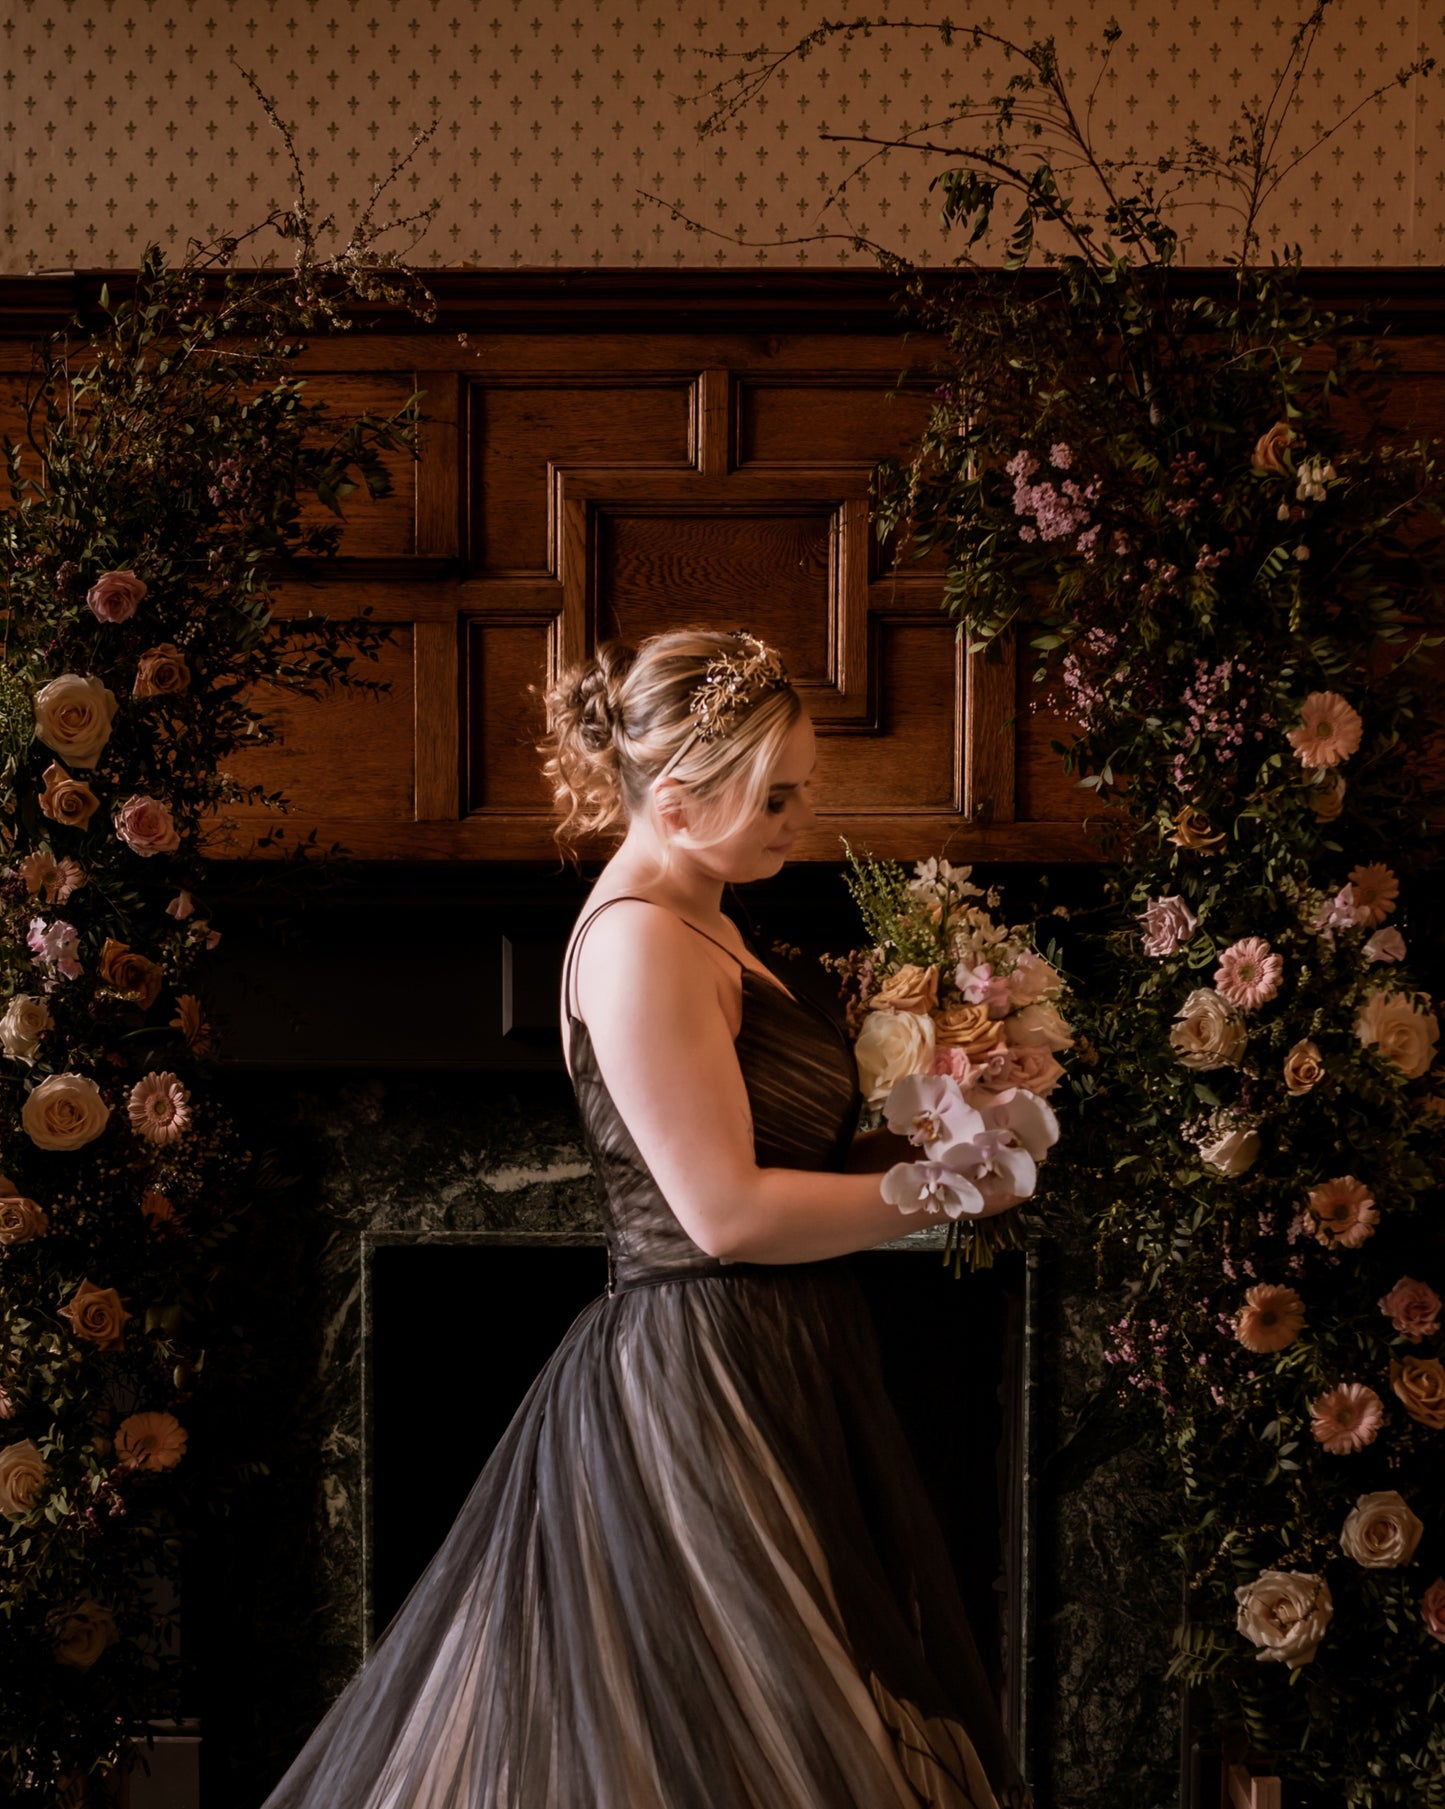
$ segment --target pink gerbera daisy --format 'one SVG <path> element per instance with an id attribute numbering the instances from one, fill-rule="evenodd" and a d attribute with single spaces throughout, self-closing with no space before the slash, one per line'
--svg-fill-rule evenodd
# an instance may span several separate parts
<path id="1" fill-rule="evenodd" d="M 1399 880 L 1386 865 L 1377 863 L 1367 866 L 1359 866 L 1352 870 L 1349 877 L 1352 888 L 1356 922 L 1367 927 L 1377 927 L 1395 908 L 1399 891 Z"/>
<path id="2" fill-rule="evenodd" d="M 1215 974 L 1215 987 L 1220 994 L 1242 1009 L 1252 1009 L 1272 999 L 1279 990 L 1283 966 L 1282 957 L 1271 952 L 1268 942 L 1261 938 L 1253 937 L 1237 941 L 1223 952 Z"/>
<path id="3" fill-rule="evenodd" d="M 1383 1403 L 1374 1390 L 1362 1384 L 1348 1383 L 1337 1386 L 1311 1404 L 1311 1428 L 1313 1435 L 1326 1451 L 1338 1455 L 1352 1454 L 1374 1441 L 1384 1420 Z"/>
<path id="4" fill-rule="evenodd" d="M 1297 1338 L 1305 1323 L 1305 1304 L 1295 1289 L 1287 1286 L 1263 1283 L 1250 1287 L 1236 1318 L 1235 1337 L 1244 1347 L 1259 1354 L 1269 1354 L 1285 1348 Z"/>
<path id="5" fill-rule="evenodd" d="M 1318 1185 L 1308 1195 L 1308 1211 L 1314 1217 L 1313 1236 L 1325 1246 L 1356 1248 L 1372 1235 L 1378 1220 L 1378 1213 L 1372 1196 L 1364 1184 L 1347 1174 Z"/>
<path id="6" fill-rule="evenodd" d="M 184 1133 L 190 1122 L 187 1089 L 172 1072 L 150 1072 L 131 1089 L 128 1100 L 128 1113 L 133 1129 L 146 1140 L 159 1144 L 173 1141 Z"/>
<path id="7" fill-rule="evenodd" d="M 188 1435 L 184 1427 L 171 1413 L 150 1411 L 131 1414 L 124 1419 L 117 1430 L 115 1445 L 116 1456 L 122 1468 L 155 1471 L 172 1469 L 180 1462 L 186 1448 Z"/>
<path id="8" fill-rule="evenodd" d="M 1341 695 L 1331 692 L 1314 692 L 1307 697 L 1301 707 L 1301 721 L 1298 727 L 1289 731 L 1287 737 L 1303 765 L 1309 768 L 1333 767 L 1356 751 L 1360 744 L 1363 726 L 1361 717 Z"/>

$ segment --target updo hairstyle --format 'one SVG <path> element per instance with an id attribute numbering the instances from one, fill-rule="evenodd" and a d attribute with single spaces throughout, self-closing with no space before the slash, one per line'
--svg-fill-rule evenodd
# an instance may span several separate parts
<path id="1" fill-rule="evenodd" d="M 566 849 L 584 836 L 624 830 L 634 814 L 648 808 L 650 787 L 665 774 L 678 779 L 693 805 L 687 843 L 703 848 L 726 838 L 748 815 L 765 807 L 769 774 L 803 706 L 793 686 L 786 682 L 735 713 L 725 732 L 707 739 L 697 734 L 691 711 L 693 695 L 704 680 L 710 662 L 738 650 L 731 634 L 707 629 L 684 629 L 652 635 L 634 650 L 617 640 L 599 645 L 595 655 L 563 673 L 546 698 L 550 731 L 541 747 L 559 821 L 555 838 Z"/>

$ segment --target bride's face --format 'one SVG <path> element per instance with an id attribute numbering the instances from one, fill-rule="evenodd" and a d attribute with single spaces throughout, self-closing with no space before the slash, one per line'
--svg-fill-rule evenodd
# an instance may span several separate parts
<path id="1" fill-rule="evenodd" d="M 734 884 L 770 877 L 780 870 L 799 835 L 817 822 L 811 799 L 811 780 L 816 758 L 816 737 L 807 714 L 801 714 L 788 733 L 768 774 L 768 793 L 763 808 L 749 813 L 724 839 L 703 849 L 689 849 L 686 854 L 713 877 Z"/>

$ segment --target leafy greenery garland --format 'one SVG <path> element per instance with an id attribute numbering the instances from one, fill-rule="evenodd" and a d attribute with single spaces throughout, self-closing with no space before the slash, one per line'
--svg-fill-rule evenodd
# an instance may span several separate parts
<path id="1" fill-rule="evenodd" d="M 214 1336 L 207 1295 L 244 1190 L 248 1154 L 241 1131 L 203 1090 L 214 1037 L 203 1000 L 202 959 L 218 938 L 205 904 L 205 837 L 237 802 L 283 800 L 226 774 L 231 755 L 274 739 L 262 686 L 313 696 L 332 688 L 377 689 L 353 664 L 372 657 L 388 632 L 362 617 L 272 620 L 271 590 L 278 573 L 336 553 L 346 495 L 389 490 L 388 454 L 414 456 L 420 429 L 415 397 L 390 417 L 337 418 L 292 369 L 304 333 L 339 331 L 358 296 L 426 308 L 425 290 L 365 223 L 339 255 L 322 257 L 303 189 L 296 207 L 272 221 L 294 243 L 295 266 L 271 277 L 228 270 L 238 242 L 199 248 L 174 269 L 153 248 L 123 298 L 102 291 L 91 324 L 76 323 L 38 352 L 28 389 L 25 436 L 4 446 L 12 506 L 0 519 L 0 843 L 0 1164 L 0 1796 L 13 1805 L 89 1802 L 155 1720 L 178 1713 L 182 1683 L 172 1582 L 192 1512 L 189 1476 L 208 1453 L 201 1377 Z"/>
<path id="2" fill-rule="evenodd" d="M 1305 15 L 1273 92 L 1221 149 L 1198 143 L 1147 164 L 1103 156 L 1050 41 L 1020 45 L 987 30 L 871 17 L 825 26 L 786 52 L 750 52 L 717 96 L 720 126 L 796 57 L 836 37 L 919 29 L 1005 58 L 1008 84 L 925 130 L 865 142 L 941 155 L 944 220 L 972 246 L 994 243 L 1004 206 L 1003 269 L 975 269 L 950 293 L 914 282 L 914 316 L 946 337 L 950 355 L 925 434 L 879 488 L 881 526 L 946 563 L 946 604 L 976 649 L 1027 632 L 1040 692 L 1074 728 L 1058 751 L 1097 801 L 1111 861 L 1105 922 L 1091 927 L 1093 980 L 1075 1021 L 1098 1063 L 1071 1067 L 1080 1110 L 1039 1193 L 1061 1235 L 1096 1250 L 1112 1367 L 1163 1450 L 1176 1489 L 1167 1542 L 1185 1566 L 1186 1602 L 1173 1671 L 1209 1688 L 1227 1738 L 1352 1809 L 1445 1804 L 1445 1382 L 1440 1329 L 1445 1257 L 1439 1217 L 1445 1120 L 1430 977 L 1442 953 L 1429 909 L 1445 788 L 1445 715 L 1440 702 L 1442 447 L 1389 426 L 1390 365 L 1378 337 L 1312 304 L 1298 258 L 1259 262 L 1259 219 L 1282 176 L 1281 134 L 1326 18 L 1324 4 Z M 1216 288 L 1190 296 L 1171 277 L 1181 253 L 1172 207 L 1208 185 L 1238 210 L 1237 253 Z M 1018 281 L 1031 262 L 1054 280 Z"/>

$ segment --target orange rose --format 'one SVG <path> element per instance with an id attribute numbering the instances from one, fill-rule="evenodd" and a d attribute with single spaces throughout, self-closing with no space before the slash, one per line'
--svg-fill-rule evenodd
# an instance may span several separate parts
<path id="1" fill-rule="evenodd" d="M 99 806 L 99 800 L 87 783 L 72 778 L 60 764 L 52 761 L 43 774 L 44 789 L 38 798 L 42 812 L 56 822 L 81 829 L 85 828 Z"/>
<path id="2" fill-rule="evenodd" d="M 1175 832 L 1166 839 L 1182 849 L 1211 853 L 1223 847 L 1227 838 L 1223 832 L 1215 831 L 1207 815 L 1192 804 L 1183 807 L 1173 821 Z"/>
<path id="3" fill-rule="evenodd" d="M 101 952 L 99 967 L 100 977 L 117 992 L 139 1004 L 145 1010 L 154 1003 L 162 984 L 163 972 L 159 965 L 133 951 L 113 938 L 107 938 Z"/>
<path id="4" fill-rule="evenodd" d="M 48 1219 L 44 1211 L 35 1201 L 12 1192 L 0 1195 L 0 1247 L 24 1243 L 44 1234 L 48 1229 Z"/>
<path id="5" fill-rule="evenodd" d="M 145 697 L 180 694 L 188 689 L 191 675 L 184 657 L 172 643 L 161 643 L 140 657 L 132 692 L 133 697 Z"/>
<path id="6" fill-rule="evenodd" d="M 87 1279 L 82 1281 L 68 1304 L 60 1310 L 60 1316 L 68 1320 L 75 1335 L 105 1351 L 122 1349 L 124 1323 L 131 1316 L 124 1307 L 116 1290 L 98 1288 Z"/>
<path id="7" fill-rule="evenodd" d="M 1445 1430 L 1445 1367 L 1438 1358 L 1407 1357 L 1391 1362 L 1391 1386 L 1411 1417 L 1420 1423 L 1434 1429 Z"/>
<path id="8" fill-rule="evenodd" d="M 936 964 L 924 969 L 914 964 L 907 964 L 894 973 L 868 1001 L 869 1009 L 887 1009 L 925 1014 L 933 1012 L 937 1008 L 939 970 Z"/>
<path id="9" fill-rule="evenodd" d="M 1251 458 L 1251 464 L 1254 469 L 1281 475 L 1286 474 L 1288 469 L 1284 456 L 1295 437 L 1293 431 L 1286 422 L 1279 422 L 1273 426 L 1257 440 Z"/>
<path id="10" fill-rule="evenodd" d="M 981 1061 L 990 1051 L 1005 1043 L 1004 1021 L 991 1018 L 986 1006 L 965 1003 L 949 1007 L 934 1014 L 936 1047 L 945 1048 L 958 1048 L 972 1061 Z"/>

